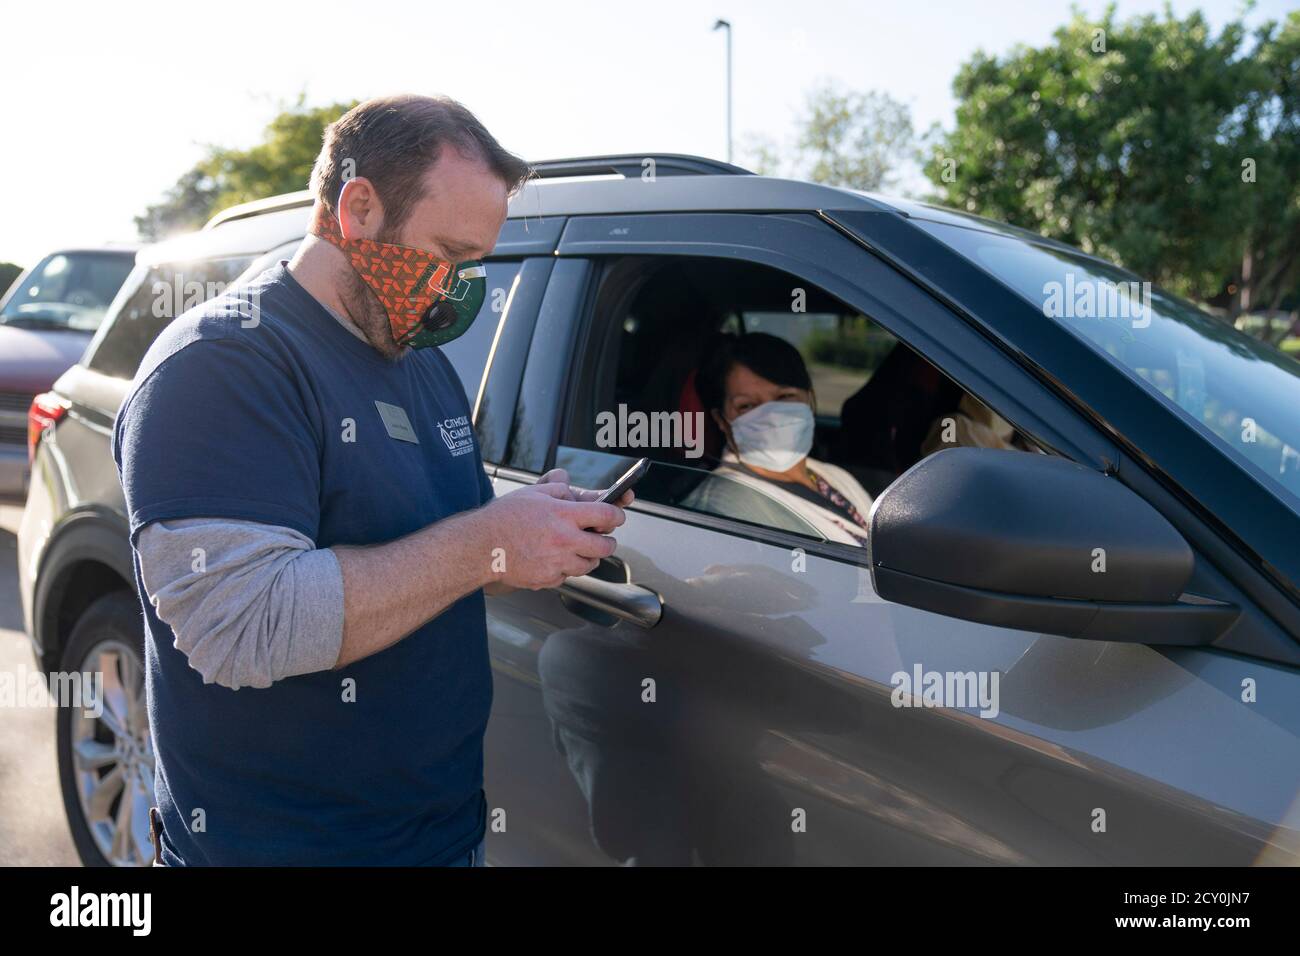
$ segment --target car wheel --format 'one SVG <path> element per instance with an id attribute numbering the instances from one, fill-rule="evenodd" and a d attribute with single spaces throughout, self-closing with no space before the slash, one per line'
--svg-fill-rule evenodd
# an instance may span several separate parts
<path id="1" fill-rule="evenodd" d="M 84 864 L 92 866 L 142 866 L 151 864 L 154 855 L 149 837 L 149 808 L 154 805 L 154 758 L 146 710 L 143 653 L 144 630 L 137 598 L 128 592 L 114 592 L 95 601 L 76 622 L 62 656 L 60 672 L 102 675 L 91 678 L 90 687 L 102 695 L 91 699 L 91 707 L 62 706 L 57 709 L 57 751 L 64 806 L 75 845 Z"/>

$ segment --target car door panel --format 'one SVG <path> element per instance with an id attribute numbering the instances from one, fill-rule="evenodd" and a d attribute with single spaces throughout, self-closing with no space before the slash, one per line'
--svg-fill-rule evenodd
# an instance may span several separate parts
<path id="1" fill-rule="evenodd" d="M 1248 863 L 1287 856 L 1287 822 L 1300 752 L 1286 722 L 1297 718 L 1291 707 L 1269 714 L 1243 709 L 1231 697 L 1242 663 L 1205 651 L 1085 642 L 959 622 L 880 601 L 856 566 L 811 555 L 803 572 L 789 549 L 634 511 L 619 532 L 619 554 L 636 582 L 662 594 L 665 614 L 656 628 L 595 625 L 567 610 L 553 590 L 491 599 L 489 613 L 498 703 L 489 734 L 490 801 L 506 808 L 509 830 L 492 838 L 502 862 L 780 864 L 1042 863 L 1047 864 Z M 936 672 L 997 671 L 1000 675 L 999 713 L 894 707 L 894 675 L 917 667 Z M 1273 696 L 1289 689 L 1286 669 L 1250 666 Z M 1107 831 L 1092 831 L 1097 808 L 1106 811 Z M 498 494 L 521 485 L 499 477 Z M 801 811 L 807 831 L 795 832 Z"/>

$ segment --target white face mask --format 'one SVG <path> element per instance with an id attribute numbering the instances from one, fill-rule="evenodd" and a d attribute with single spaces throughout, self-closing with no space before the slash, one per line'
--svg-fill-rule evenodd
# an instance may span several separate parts
<path id="1" fill-rule="evenodd" d="M 807 456 L 812 447 L 815 425 L 812 408 L 803 402 L 774 401 L 762 404 L 740 415 L 730 423 L 732 437 L 741 461 L 750 466 L 776 472 L 785 472 Z"/>

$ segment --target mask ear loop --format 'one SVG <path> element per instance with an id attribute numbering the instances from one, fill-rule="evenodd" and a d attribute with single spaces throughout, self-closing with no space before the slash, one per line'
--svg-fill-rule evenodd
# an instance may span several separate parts
<path id="1" fill-rule="evenodd" d="M 343 207 L 344 195 L 351 180 L 345 180 L 340 187 L 339 194 L 336 200 L 334 216 L 333 214 L 335 227 L 341 240 L 348 241 L 343 229 L 342 211 Z"/>
<path id="2" fill-rule="evenodd" d="M 353 178 L 344 181 L 340 189 L 338 198 L 336 202 L 334 218 L 339 236 L 344 241 L 353 241 L 344 233 L 342 211 L 344 207 L 344 196 L 349 186 L 357 180 Z"/>
<path id="3" fill-rule="evenodd" d="M 540 196 L 540 190 L 534 188 L 533 191 L 536 199 L 537 217 L 539 224 L 544 221 L 541 209 Z M 540 178 L 533 169 L 533 173 L 529 176 L 524 188 L 526 188 L 529 182 Z M 525 232 L 529 231 L 527 218 L 526 214 L 524 218 Z"/>
<path id="4" fill-rule="evenodd" d="M 709 409 L 708 414 L 713 417 L 713 423 L 718 429 L 722 436 L 724 443 L 724 448 L 738 454 L 738 449 L 735 444 L 730 424 L 725 418 L 725 415 L 721 409 Z"/>

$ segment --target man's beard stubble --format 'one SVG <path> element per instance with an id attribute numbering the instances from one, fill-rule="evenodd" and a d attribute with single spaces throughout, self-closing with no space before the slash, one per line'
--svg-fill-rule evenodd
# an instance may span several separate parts
<path id="1" fill-rule="evenodd" d="M 372 291 L 354 270 L 346 266 L 341 269 L 342 286 L 339 295 L 347 311 L 347 316 L 357 325 L 369 344 L 390 361 L 396 361 L 408 352 L 409 348 L 397 344 L 392 337 L 391 325 L 387 313 Z"/>

